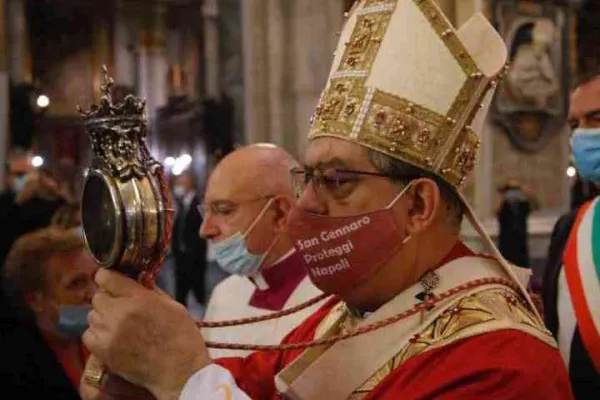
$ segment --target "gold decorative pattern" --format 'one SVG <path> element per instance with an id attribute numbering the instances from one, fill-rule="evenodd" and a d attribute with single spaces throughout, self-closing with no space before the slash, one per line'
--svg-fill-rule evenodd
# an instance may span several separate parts
<path id="1" fill-rule="evenodd" d="M 423 14 L 427 19 L 438 35 L 445 43 L 457 61 L 468 75 L 476 74 L 480 72 L 475 63 L 467 51 L 454 32 L 453 28 L 447 19 L 439 10 L 438 6 L 431 0 L 413 0 L 421 10 Z"/>
<path id="2" fill-rule="evenodd" d="M 345 43 L 345 51 L 341 61 L 339 71 L 369 70 L 377 55 L 383 37 L 386 31 L 392 12 L 388 11 L 383 11 L 359 15 L 354 29 L 350 38 L 349 42 Z M 396 3 L 395 0 L 389 3 Z"/>
<path id="3" fill-rule="evenodd" d="M 145 101 L 132 95 L 128 95 L 118 104 L 113 104 L 112 95 L 113 79 L 108 76 L 107 67 L 102 65 L 103 82 L 100 88 L 101 96 L 99 105 L 92 105 L 89 111 L 84 111 L 80 106 L 76 106 L 85 124 L 86 130 L 90 137 L 91 145 L 94 156 L 91 166 L 107 170 L 123 182 L 133 178 L 141 179 L 147 175 L 147 171 L 156 172 L 160 165 L 150 154 L 146 144 L 146 130 Z"/>
<path id="4" fill-rule="evenodd" d="M 356 400 L 364 398 L 388 375 L 402 363 L 415 356 L 434 349 L 451 344 L 459 340 L 494 331 L 511 329 L 523 331 L 536 337 L 555 348 L 555 342 L 549 331 L 539 323 L 520 295 L 508 288 L 491 288 L 463 298 L 458 300 L 455 305 L 449 308 L 432 323 L 410 339 L 408 344 L 391 360 L 383 366 L 357 390 L 350 398 Z"/>
<path id="5" fill-rule="evenodd" d="M 483 75 L 457 36 L 453 28 L 432 0 L 413 0 L 463 70 L 467 78 L 446 115 L 442 115 L 418 104 L 375 88 L 372 99 L 365 84 L 399 0 L 362 0 L 352 11 L 356 16 L 356 21 L 337 70 L 331 76 L 329 85 L 323 93 L 312 119 L 308 138 L 334 137 L 352 141 L 437 174 L 459 189 L 475 166 L 479 141 L 477 134 L 467 127 L 473 119 L 485 94 L 497 82 Z"/>
<path id="6" fill-rule="evenodd" d="M 383 5 L 387 5 L 391 4 L 395 5 L 396 1 L 394 0 L 366 0 L 365 3 L 364 8 L 369 8 Z"/>

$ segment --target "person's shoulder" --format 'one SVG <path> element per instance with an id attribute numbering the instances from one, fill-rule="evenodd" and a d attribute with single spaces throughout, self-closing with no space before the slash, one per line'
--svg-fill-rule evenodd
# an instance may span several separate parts
<path id="1" fill-rule="evenodd" d="M 457 344 L 457 349 L 473 351 L 477 354 L 485 357 L 487 368 L 496 368 L 501 366 L 505 369 L 524 372 L 547 368 L 549 363 L 554 368 L 564 369 L 564 365 L 557 348 L 536 336 L 516 329 L 509 329 L 489 332 L 468 338 Z"/>
<path id="2" fill-rule="evenodd" d="M 578 208 L 572 210 L 568 212 L 561 215 L 557 220 L 554 226 L 554 230 L 565 229 L 570 229 L 570 228 L 573 224 L 581 208 L 582 207 L 578 207 Z"/>
<path id="3" fill-rule="evenodd" d="M 224 279 L 215 286 L 210 296 L 207 307 L 205 318 L 209 320 L 222 317 L 222 312 L 228 309 L 228 313 L 246 304 L 252 292 L 254 286 L 246 278 L 235 275 L 231 275 Z"/>
<path id="4" fill-rule="evenodd" d="M 490 381 L 501 380 L 508 385 L 512 385 L 522 396 L 529 395 L 535 395 L 539 398 L 554 398 L 567 399 L 570 392 L 570 385 L 567 371 L 564 363 L 557 348 L 525 332 L 514 330 L 508 330 L 488 333 L 468 339 L 462 345 L 462 352 L 477 360 L 482 360 L 478 369 L 490 373 Z M 564 393 L 563 397 L 557 393 Z"/>

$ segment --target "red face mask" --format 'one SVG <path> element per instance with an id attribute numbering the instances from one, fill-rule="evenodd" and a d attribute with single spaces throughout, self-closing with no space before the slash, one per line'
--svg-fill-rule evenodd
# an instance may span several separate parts
<path id="1" fill-rule="evenodd" d="M 406 186 L 386 208 L 374 212 L 346 217 L 332 217 L 311 213 L 296 207 L 291 210 L 288 219 L 287 230 L 296 249 L 302 257 L 303 263 L 313 284 L 325 293 L 340 295 L 347 293 L 366 280 L 397 253 L 399 249 L 411 237 L 404 234 L 404 230 L 398 227 L 392 207 L 410 186 Z"/>

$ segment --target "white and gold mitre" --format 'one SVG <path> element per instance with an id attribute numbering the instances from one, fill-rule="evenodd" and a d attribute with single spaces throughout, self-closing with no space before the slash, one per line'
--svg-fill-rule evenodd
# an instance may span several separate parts
<path id="1" fill-rule="evenodd" d="M 352 9 L 342 33 L 328 81 L 312 120 L 308 139 L 328 136 L 349 140 L 437 174 L 457 188 L 461 186 L 475 165 L 479 139 L 475 132 L 482 123 L 486 112 L 484 104 L 489 100 L 499 77 L 504 73 L 507 51 L 502 39 L 482 14 L 476 14 L 458 30 L 454 29 L 433 0 L 359 0 Z"/>

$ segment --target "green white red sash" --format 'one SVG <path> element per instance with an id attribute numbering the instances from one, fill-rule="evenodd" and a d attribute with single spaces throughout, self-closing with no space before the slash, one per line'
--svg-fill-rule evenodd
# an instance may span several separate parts
<path id="1" fill-rule="evenodd" d="M 581 207 L 567 243 L 563 258 L 568 286 L 576 316 L 578 325 L 583 342 L 597 370 L 600 371 L 600 196 Z"/>

